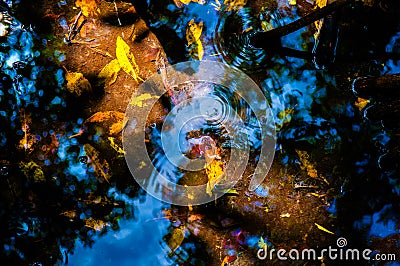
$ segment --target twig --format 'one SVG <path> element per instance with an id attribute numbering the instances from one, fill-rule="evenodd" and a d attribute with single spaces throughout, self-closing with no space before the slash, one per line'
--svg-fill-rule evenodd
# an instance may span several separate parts
<path id="1" fill-rule="evenodd" d="M 323 18 L 324 17 L 346 5 L 354 2 L 354 0 L 338 0 L 307 15 L 293 22 L 283 26 L 264 32 L 257 32 L 249 36 L 250 43 L 255 47 L 260 48 L 269 47 L 271 42 L 274 38 L 275 40 L 287 35 L 300 29 L 310 24 L 315 21 Z"/>

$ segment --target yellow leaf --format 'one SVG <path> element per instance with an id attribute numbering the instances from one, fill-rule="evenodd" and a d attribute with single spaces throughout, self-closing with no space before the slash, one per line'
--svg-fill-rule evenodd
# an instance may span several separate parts
<path id="1" fill-rule="evenodd" d="M 124 71 L 129 75 L 134 78 L 137 83 L 139 80 L 143 81 L 143 79 L 139 77 L 138 72 L 139 74 L 139 69 L 137 64 L 136 63 L 134 55 L 130 52 L 130 46 L 119 36 L 117 37 L 116 46 L 116 56 L 119 64 Z"/>
<path id="2" fill-rule="evenodd" d="M 319 230 L 321 230 L 330 234 L 335 234 L 322 226 L 316 223 L 315 224 Z"/>
<path id="3" fill-rule="evenodd" d="M 123 157 L 125 155 L 125 151 L 117 144 L 115 142 L 115 138 L 113 137 L 108 137 L 108 139 L 110 142 L 110 146 L 117 152 L 119 157 Z"/>
<path id="4" fill-rule="evenodd" d="M 362 111 L 368 104 L 369 102 L 370 104 L 370 100 L 366 99 L 365 99 L 358 97 L 356 102 L 353 104 L 360 110 L 358 111 Z"/>
<path id="5" fill-rule="evenodd" d="M 89 219 L 84 219 L 85 223 L 85 226 L 94 230 L 98 231 L 102 231 L 103 228 L 110 225 L 107 221 L 107 223 L 101 220 L 92 218 L 87 218 Z"/>
<path id="6" fill-rule="evenodd" d="M 131 100 L 130 104 L 134 106 L 143 107 L 148 105 L 142 101 L 144 101 L 153 98 L 159 98 L 156 96 L 150 96 L 152 95 L 148 93 L 144 93 L 139 96 L 136 97 Z"/>
<path id="7" fill-rule="evenodd" d="M 177 227 L 179 228 L 174 228 L 166 237 L 165 235 L 165 240 L 167 244 L 171 250 L 172 253 L 181 245 L 184 239 L 184 233 L 183 228 L 181 228 Z"/>
<path id="8" fill-rule="evenodd" d="M 289 218 L 291 216 L 290 213 L 283 213 L 285 214 L 281 214 L 280 217 L 283 218 Z"/>
<path id="9" fill-rule="evenodd" d="M 247 0 L 225 0 L 224 3 L 227 7 L 226 10 L 229 11 L 236 11 L 242 8 L 247 4 Z"/>
<path id="10" fill-rule="evenodd" d="M 327 4 L 327 0 L 316 0 L 315 5 L 316 7 L 321 8 L 325 7 Z"/>
<path id="11" fill-rule="evenodd" d="M 295 6 L 296 4 L 296 0 L 288 0 L 289 5 Z"/>
<path id="12" fill-rule="evenodd" d="M 309 160 L 309 156 L 306 151 L 302 151 L 295 149 L 296 153 L 298 154 L 301 165 L 300 167 L 302 170 L 306 170 L 308 175 L 313 178 L 318 178 L 318 173 L 314 166 Z"/>
<path id="13" fill-rule="evenodd" d="M 196 43 L 197 40 L 199 40 L 202 32 L 203 26 L 203 22 L 199 22 L 197 25 L 194 21 L 194 19 L 193 19 L 189 21 L 189 22 L 186 29 L 186 38 L 189 46 L 194 43 Z"/>
<path id="14" fill-rule="evenodd" d="M 75 3 L 76 7 L 82 8 L 81 9 L 82 13 L 85 17 L 89 17 L 90 15 L 94 15 L 97 11 L 98 10 L 96 0 L 76 0 Z"/>
<path id="15" fill-rule="evenodd" d="M 197 40 L 196 44 L 197 46 L 197 52 L 198 60 L 202 60 L 204 53 L 203 45 L 202 44 L 200 40 Z"/>
<path id="16" fill-rule="evenodd" d="M 121 112 L 115 111 L 107 111 L 105 112 L 98 112 L 94 114 L 90 117 L 84 121 L 84 125 L 86 123 L 100 123 L 111 119 L 120 120 L 122 121 L 124 118 L 125 114 Z"/>
<path id="17" fill-rule="evenodd" d="M 119 64 L 117 59 L 115 59 L 110 62 L 102 69 L 98 75 L 99 80 L 100 79 L 104 79 L 106 82 L 106 83 L 108 86 L 114 83 L 116 80 L 118 76 L 118 72 L 119 72 L 121 68 Z"/>
<path id="18" fill-rule="evenodd" d="M 208 175 L 208 180 L 206 188 L 206 193 L 212 196 L 212 192 L 214 188 L 214 186 L 220 182 L 224 176 L 225 175 L 224 164 L 223 162 L 216 160 L 215 160 L 211 162 L 211 163 L 207 165 L 206 169 L 207 177 Z"/>
<path id="19" fill-rule="evenodd" d="M 70 93 L 77 97 L 78 97 L 85 93 L 93 91 L 90 82 L 84 77 L 82 73 L 76 72 L 66 72 L 65 76 L 66 82 L 67 80 L 66 88 Z"/>

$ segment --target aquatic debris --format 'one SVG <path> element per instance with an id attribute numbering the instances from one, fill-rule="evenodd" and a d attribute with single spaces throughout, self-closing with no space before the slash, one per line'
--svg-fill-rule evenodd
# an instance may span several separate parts
<path id="1" fill-rule="evenodd" d="M 80 8 L 82 12 L 82 13 L 85 17 L 94 16 L 94 15 L 99 13 L 99 10 L 97 6 L 97 3 L 101 1 L 91 0 L 76 0 L 75 3 L 76 7 Z"/>
<path id="2" fill-rule="evenodd" d="M 358 111 L 362 111 L 370 102 L 370 100 L 358 97 L 356 102 L 353 104 L 360 110 Z"/>
<path id="3" fill-rule="evenodd" d="M 184 230 L 184 228 L 182 227 L 179 227 L 175 228 L 164 237 L 164 240 L 167 244 L 171 251 L 169 255 L 172 255 L 175 251 L 182 243 L 185 237 Z"/>
<path id="4" fill-rule="evenodd" d="M 19 147 L 20 148 L 25 150 L 25 152 L 29 153 L 33 151 L 33 146 L 37 141 L 37 140 L 34 135 L 30 133 L 30 125 L 32 122 L 30 116 L 25 113 L 25 109 L 21 108 L 20 112 L 21 126 L 22 131 L 24 134 L 23 138 L 20 140 Z"/>
<path id="5" fill-rule="evenodd" d="M 331 231 L 316 223 L 314 223 L 317 227 L 318 229 L 328 233 L 330 234 L 334 234 L 333 235 L 335 234 Z"/>
<path id="6" fill-rule="evenodd" d="M 224 4 L 226 7 L 226 11 L 237 11 L 242 8 L 247 4 L 247 0 L 225 0 L 224 3 Z"/>
<path id="7" fill-rule="evenodd" d="M 131 105 L 139 107 L 144 107 L 148 105 L 142 101 L 144 101 L 153 98 L 159 98 L 156 96 L 150 96 L 152 95 L 148 93 L 144 93 L 132 99 L 130 103 Z"/>
<path id="8" fill-rule="evenodd" d="M 291 216 L 290 213 L 283 213 L 285 214 L 281 214 L 280 217 L 281 218 L 289 218 Z"/>
<path id="9" fill-rule="evenodd" d="M 187 5 L 191 3 L 191 2 L 200 4 L 202 5 L 206 3 L 206 1 L 204 0 L 174 0 L 174 4 L 175 3 L 177 7 L 181 8 L 183 5 L 181 4 Z"/>
<path id="10" fill-rule="evenodd" d="M 89 218 L 84 220 L 85 224 L 85 226 L 96 231 L 102 231 L 106 226 L 110 226 L 110 224 L 109 222 L 105 222 L 101 220 L 92 218 Z"/>
<path id="11" fill-rule="evenodd" d="M 70 92 L 73 96 L 78 97 L 82 96 L 83 94 L 92 92 L 92 88 L 90 82 L 84 77 L 82 73 L 76 72 L 70 72 L 66 71 L 65 78 L 67 82 L 66 87 L 67 91 Z"/>
<path id="12" fill-rule="evenodd" d="M 135 60 L 135 59 L 134 55 L 130 52 L 130 46 L 119 36 L 117 37 L 116 46 L 116 55 L 118 62 L 122 69 L 123 70 L 129 75 L 134 78 L 135 82 L 144 81 L 139 75 L 139 68 Z"/>
<path id="13" fill-rule="evenodd" d="M 92 166 L 94 169 L 94 174 L 97 179 L 101 182 L 105 181 L 109 184 L 112 175 L 111 174 L 110 167 L 108 163 L 105 159 L 100 159 L 100 154 L 94 147 L 89 144 L 84 144 L 84 150 L 87 156 L 89 157 L 90 161 L 88 162 L 88 166 Z"/>
<path id="14" fill-rule="evenodd" d="M 0 12 L 0 37 L 3 37 L 7 35 L 9 31 L 9 28 L 12 22 L 12 17 L 6 12 Z"/>
<path id="15" fill-rule="evenodd" d="M 117 59 L 115 59 L 111 61 L 104 67 L 103 68 L 98 75 L 98 77 L 100 80 L 104 80 L 105 84 L 108 86 L 112 85 L 116 80 L 118 76 L 119 71 L 121 70 L 121 66 L 119 64 Z"/>
<path id="16" fill-rule="evenodd" d="M 309 154 L 305 151 L 297 150 L 296 148 L 296 153 L 298 154 L 300 163 L 301 163 L 300 168 L 307 171 L 307 175 L 313 178 L 321 178 L 325 183 L 329 184 L 329 182 L 321 175 L 319 175 L 317 170 L 314 165 L 310 162 L 310 158 Z"/>
<path id="17" fill-rule="evenodd" d="M 203 45 L 202 44 L 200 40 L 200 37 L 202 33 L 203 27 L 203 22 L 195 23 L 194 19 L 193 19 L 189 21 L 189 22 L 186 29 L 186 39 L 188 43 L 189 51 L 191 55 L 191 57 L 200 60 L 202 60 L 204 53 Z"/>
<path id="18" fill-rule="evenodd" d="M 20 162 L 19 165 L 20 169 L 28 180 L 31 181 L 32 181 L 35 183 L 45 182 L 46 181 L 44 173 L 39 165 L 32 161 L 31 161 L 27 163 L 23 162 Z"/>
<path id="19" fill-rule="evenodd" d="M 125 153 L 125 152 L 117 143 L 116 145 L 115 138 L 113 137 L 108 137 L 109 142 L 110 140 L 110 145 L 117 153 L 119 158 L 120 157 L 124 157 Z"/>
<path id="20" fill-rule="evenodd" d="M 211 196 L 212 196 L 212 192 L 216 184 L 218 184 L 223 178 L 225 176 L 224 163 L 218 160 L 213 160 L 212 162 L 208 164 L 206 168 L 206 172 L 208 177 L 208 180 L 206 188 L 206 193 Z"/>
<path id="21" fill-rule="evenodd" d="M 107 111 L 105 112 L 98 112 L 94 114 L 83 122 L 84 125 L 88 123 L 101 123 L 106 122 L 103 126 L 104 128 L 108 128 L 108 135 L 115 136 L 119 134 L 122 130 L 124 125 L 124 113 L 123 113 L 116 111 Z"/>

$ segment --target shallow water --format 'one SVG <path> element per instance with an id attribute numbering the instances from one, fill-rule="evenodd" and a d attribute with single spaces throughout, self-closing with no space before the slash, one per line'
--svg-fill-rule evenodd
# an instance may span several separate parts
<path id="1" fill-rule="evenodd" d="M 135 188 L 133 180 L 130 176 L 123 177 L 130 183 L 110 188 L 96 175 L 97 153 L 85 143 L 100 144 L 102 132 L 90 132 L 85 140 L 70 137 L 81 132 L 83 118 L 73 112 L 65 114 L 69 107 L 60 90 L 64 81 L 57 63 L 65 59 L 60 51 L 51 55 L 53 63 L 43 66 L 37 60 L 43 47 L 33 46 L 34 32 L 22 29 L 15 23 L 16 29 L 3 45 L 1 56 L 3 81 L 0 96 L 2 103 L 1 112 L 1 147 L 5 150 L 0 174 L 8 181 L 2 183 L 14 192 L 2 196 L 8 204 L 2 205 L 2 226 L 8 229 L 1 242 L 7 257 L 33 265 L 45 264 L 56 261 L 76 265 L 144 265 L 207 264 L 207 256 L 201 257 L 207 248 L 187 230 L 183 229 L 180 219 L 170 219 L 168 211 L 171 207 Z M 218 10 L 218 1 L 210 1 L 205 4 L 191 3 L 180 8 L 172 3 L 167 4 L 148 0 L 147 21 L 162 41 L 171 63 L 193 60 L 193 55 L 186 43 L 186 26 L 193 17 L 196 23 L 203 22 L 201 40 L 204 50 L 204 60 L 218 60 L 243 70 L 259 84 L 271 106 L 277 131 L 276 160 L 289 169 L 301 165 L 300 153 L 295 150 L 308 151 L 318 164 L 331 160 L 338 165 L 324 171 L 325 178 L 337 188 L 336 194 L 327 205 L 328 212 L 337 218 L 336 234 L 346 236 L 353 246 L 365 247 L 376 237 L 383 238 L 398 235 L 400 186 L 397 166 L 381 164 L 381 160 L 390 150 L 395 136 L 379 122 L 369 121 L 354 105 L 356 98 L 351 90 L 351 83 L 356 77 L 374 74 L 400 73 L 400 62 L 392 59 L 377 59 L 361 62 L 342 59 L 360 56 L 351 44 L 350 33 L 357 30 L 348 26 L 353 17 L 345 17 L 339 43 L 336 65 L 328 70 L 318 70 L 311 60 L 280 56 L 272 52 L 252 47 L 243 32 L 260 31 L 261 27 L 258 22 L 264 19 L 272 27 L 286 24 L 298 18 L 296 8 L 280 0 L 274 12 L 263 11 L 256 17 L 250 7 L 241 8 L 238 12 L 228 11 L 223 7 Z M 176 94 L 174 103 L 183 104 L 194 95 L 212 98 L 205 107 L 192 102 L 196 108 L 194 114 L 203 108 L 212 108 L 215 112 L 206 114 L 219 122 L 235 120 L 236 114 L 243 119 L 248 135 L 252 161 L 257 161 L 260 143 L 259 124 L 254 122 L 254 115 L 243 101 L 224 88 L 194 87 L 187 89 L 195 94 Z M 217 122 L 200 118 L 184 125 L 179 140 L 180 148 L 190 157 L 205 157 L 205 151 L 218 145 L 227 149 L 232 145 L 228 135 Z M 18 161 L 37 162 L 52 179 L 50 186 L 55 192 L 37 202 L 37 206 L 29 207 L 29 200 L 14 200 L 23 192 L 31 200 L 36 198 L 30 187 L 37 189 L 37 183 L 10 179 L 17 171 Z M 185 174 L 170 163 L 161 147 L 160 126 L 148 127 L 149 152 L 155 166 L 169 175 L 175 183 Z M 377 34 L 372 45 L 359 50 L 374 49 L 398 54 L 400 33 L 395 31 L 379 34 L 373 25 L 364 21 L 357 22 L 369 30 L 368 34 Z M 314 44 L 313 27 L 297 31 L 282 38 L 282 46 L 303 51 L 310 51 Z M 21 108 L 39 108 L 24 123 L 29 124 L 42 150 L 26 154 L 32 146 L 26 141 L 23 154 L 12 150 L 20 141 L 14 135 L 21 137 L 31 131 L 19 129 L 24 122 Z M 238 256 L 240 247 L 257 247 L 258 238 L 269 237 L 268 232 L 249 233 L 242 242 L 242 226 L 235 226 L 231 238 L 238 242 L 227 247 L 224 255 Z M 171 239 L 166 235 L 182 231 L 185 239 L 176 249 L 174 254 L 170 254 Z M 35 81 L 43 79 L 47 87 L 55 88 L 51 94 L 44 94 Z M 29 247 L 38 238 L 42 239 L 52 239 L 30 252 Z M 117 172 L 123 157 L 106 167 L 108 171 Z M 270 195 L 268 188 L 260 188 L 254 192 L 264 198 Z M 28 66 L 22 71 L 12 64 L 23 60 Z M 224 109 L 220 101 L 228 102 L 234 108 Z M 104 225 L 98 221 L 91 225 L 90 218 L 105 220 Z M 259 201 L 249 208 L 265 207 Z M 166 29 L 176 34 L 172 37 L 162 32 Z M 70 218 L 73 223 L 69 224 L 60 216 Z M 176 122 L 173 112 L 167 119 Z M 41 175 L 33 174 L 32 179 L 40 179 Z M 230 220 L 223 219 L 223 225 L 230 224 Z M 198 134 L 191 138 L 186 136 L 194 132 Z M 299 186 L 310 185 L 300 180 Z M 45 259 L 49 254 L 57 258 Z M 61 201 L 63 214 L 59 215 Z M 385 26 L 382 21 L 376 28 Z M 230 157 L 227 150 L 223 156 Z"/>

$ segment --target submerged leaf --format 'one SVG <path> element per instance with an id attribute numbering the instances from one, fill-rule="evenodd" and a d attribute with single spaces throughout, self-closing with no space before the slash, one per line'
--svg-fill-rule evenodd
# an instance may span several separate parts
<path id="1" fill-rule="evenodd" d="M 147 104 L 142 101 L 145 101 L 152 98 L 159 98 L 156 96 L 150 96 L 152 95 L 148 93 L 144 93 L 132 99 L 130 103 L 131 105 L 141 107 L 147 106 Z"/>
<path id="2" fill-rule="evenodd" d="M 224 3 L 226 6 L 226 10 L 229 11 L 236 11 L 242 8 L 247 4 L 247 0 L 225 0 Z"/>
<path id="3" fill-rule="evenodd" d="M 121 68 L 119 64 L 117 59 L 113 59 L 115 60 L 110 61 L 100 72 L 98 75 L 98 78 L 104 80 L 105 80 L 105 82 L 108 86 L 113 84 L 116 80 L 118 76 L 118 72 L 119 72 Z"/>
<path id="4" fill-rule="evenodd" d="M 224 165 L 224 163 L 220 161 L 216 160 L 215 160 L 208 164 L 206 170 L 206 171 L 208 178 L 208 180 L 206 189 L 206 193 L 212 196 L 212 192 L 216 184 L 217 184 L 221 181 L 225 174 Z"/>
<path id="5" fill-rule="evenodd" d="M 108 139 L 110 142 L 110 146 L 118 153 L 118 157 L 123 157 L 125 155 L 125 151 L 117 144 L 115 142 L 115 138 L 113 137 L 108 137 Z"/>
<path id="6" fill-rule="evenodd" d="M 318 178 L 318 173 L 314 166 L 309 160 L 309 156 L 307 152 L 305 151 L 297 150 L 296 148 L 296 153 L 298 154 L 301 165 L 300 167 L 302 170 L 306 170 L 308 175 L 309 176 L 313 178 Z"/>
<path id="7" fill-rule="evenodd" d="M 314 223 L 317 227 L 318 229 L 328 233 L 330 234 L 334 234 L 333 235 L 335 234 L 331 231 L 316 223 Z"/>
<path id="8" fill-rule="evenodd" d="M 125 114 L 117 111 L 107 111 L 105 112 L 98 112 L 94 114 L 90 117 L 84 121 L 84 125 L 86 123 L 94 123 L 103 122 L 112 119 L 120 120 L 123 121 Z"/>
<path id="9" fill-rule="evenodd" d="M 67 72 L 65 75 L 66 82 L 67 80 L 66 88 L 71 94 L 77 97 L 78 97 L 85 93 L 93 91 L 90 82 L 84 77 L 82 73 L 76 72 Z"/>
<path id="10" fill-rule="evenodd" d="M 45 177 L 44 173 L 40 167 L 40 166 L 35 163 L 35 162 L 32 161 L 28 163 L 20 162 L 19 165 L 20 169 L 28 180 L 31 181 L 33 181 L 35 183 L 43 182 L 46 180 Z"/>
<path id="11" fill-rule="evenodd" d="M 116 46 L 116 56 L 119 64 L 124 71 L 129 75 L 134 78 L 137 83 L 139 80 L 143 81 L 143 79 L 139 77 L 138 72 L 139 74 L 139 68 L 135 60 L 135 59 L 134 55 L 130 52 L 130 46 L 119 36 L 117 37 Z"/>
<path id="12" fill-rule="evenodd" d="M 365 99 L 358 97 L 356 102 L 353 104 L 360 110 L 358 111 L 362 111 L 368 104 L 369 102 L 370 104 L 370 100 L 366 99 Z"/>
<path id="13" fill-rule="evenodd" d="M 84 144 L 84 149 L 86 154 L 90 159 L 89 165 L 91 165 L 94 169 L 94 174 L 97 179 L 101 182 L 105 181 L 109 183 L 111 176 L 110 167 L 107 161 L 103 159 L 100 158 L 100 154 L 94 147 L 89 144 Z"/>
<path id="14" fill-rule="evenodd" d="M 102 231 L 104 227 L 111 225 L 108 223 L 110 222 L 105 222 L 101 220 L 92 218 L 89 218 L 84 220 L 85 222 L 85 226 L 94 230 L 98 231 Z"/>
<path id="15" fill-rule="evenodd" d="M 177 228 L 175 228 L 169 233 L 165 236 L 165 241 L 170 249 L 171 249 L 171 253 L 172 253 L 181 245 L 183 241 L 185 236 L 184 233 L 184 229 L 179 227 Z"/>
<path id="16" fill-rule="evenodd" d="M 191 57 L 200 60 L 202 60 L 204 53 L 204 49 L 200 39 L 200 37 L 202 33 L 203 26 L 203 22 L 199 22 L 197 25 L 194 21 L 194 19 L 193 19 L 189 21 L 189 22 L 186 29 L 186 38 L 188 43 L 189 51 L 190 55 L 191 53 Z"/>
<path id="17" fill-rule="evenodd" d="M 98 10 L 96 0 L 76 0 L 75 3 L 76 7 L 77 7 L 81 8 L 82 14 L 86 17 L 88 17 L 94 15 Z"/>

